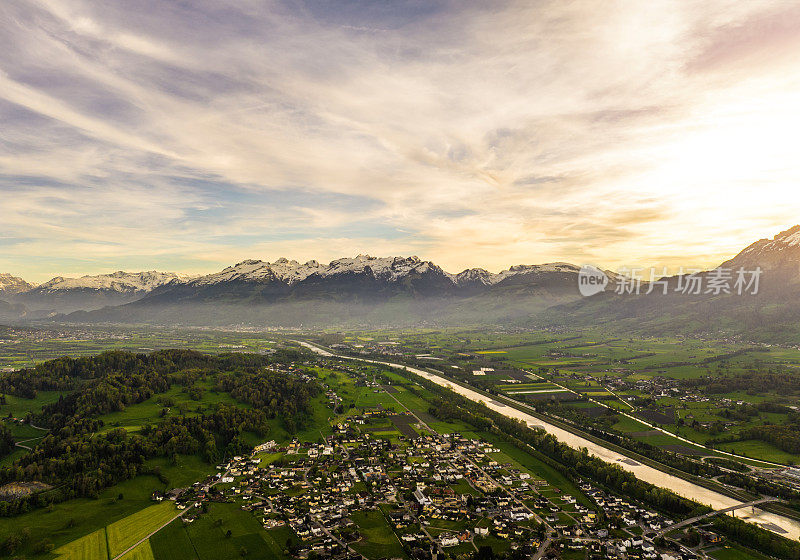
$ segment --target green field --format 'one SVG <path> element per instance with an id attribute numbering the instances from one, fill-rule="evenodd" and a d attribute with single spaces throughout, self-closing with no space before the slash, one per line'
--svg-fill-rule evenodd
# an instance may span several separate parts
<path id="1" fill-rule="evenodd" d="M 355 513 L 352 517 L 353 521 L 357 524 L 362 535 L 362 539 L 358 542 L 353 544 L 353 548 L 369 558 L 392 558 L 397 557 L 408 558 L 398 539 L 387 522 L 381 510 L 370 510 Z"/>
<path id="2" fill-rule="evenodd" d="M 181 520 L 176 520 L 154 535 L 149 540 L 153 554 L 155 560 L 197 560 L 198 558 L 191 540 Z"/>
<path id="3" fill-rule="evenodd" d="M 767 560 L 768 557 L 753 551 L 747 550 L 737 546 L 727 545 L 708 552 L 709 556 L 717 560 Z"/>
<path id="4" fill-rule="evenodd" d="M 243 511 L 235 504 L 216 504 L 209 504 L 209 514 L 199 516 L 193 523 L 186 525 L 179 521 L 173 522 L 150 539 L 154 560 L 215 560 L 240 557 L 244 548 L 247 558 L 270 560 L 289 560 L 284 551 L 287 542 L 297 542 L 297 537 L 286 527 L 265 531 L 256 518 L 248 512 Z M 226 535 L 227 531 L 231 532 L 230 536 Z"/>
<path id="5" fill-rule="evenodd" d="M 615 339 L 590 333 L 557 336 L 550 333 L 464 333 L 452 332 L 388 333 L 353 337 L 363 343 L 394 337 L 411 354 L 434 353 L 443 359 L 434 367 L 463 371 L 477 387 L 480 379 L 470 376 L 474 367 L 522 367 L 542 375 L 542 382 L 493 384 L 490 388 L 522 401 L 527 391 L 562 391 L 553 380 L 592 397 L 610 396 L 602 387 L 618 378 L 630 384 L 614 390 L 622 397 L 647 398 L 648 392 L 635 383 L 661 376 L 679 379 L 734 375 L 751 367 L 756 358 L 771 367 L 779 363 L 800 364 L 800 351 L 774 348 L 754 356 L 748 353 L 727 361 L 704 364 L 703 360 L 742 348 L 738 344 L 678 339 Z M 158 466 L 170 482 L 164 483 L 154 476 L 142 475 L 107 489 L 96 499 L 72 500 L 10 518 L 0 518 L 0 540 L 27 528 L 31 539 L 19 552 L 28 555 L 36 544 L 47 540 L 58 548 L 53 552 L 64 558 L 112 559 L 177 514 L 171 502 L 153 506 L 149 499 L 151 491 L 187 486 L 217 470 L 196 456 L 178 456 L 174 460 L 163 458 L 147 461 L 147 467 Z M 333 410 L 323 395 L 313 400 L 311 417 L 294 434 L 286 431 L 279 417 L 270 421 L 267 438 L 246 432 L 241 438 L 250 445 L 271 438 L 282 444 L 293 438 L 315 442 L 334 432 L 331 424 L 348 415 L 379 408 L 400 413 L 405 405 L 435 431 L 485 439 L 501 450 L 491 457 L 548 482 L 541 494 L 558 499 L 554 488 L 576 497 L 582 505 L 593 505 L 566 477 L 543 461 L 535 450 L 526 452 L 465 422 L 436 420 L 427 400 L 436 396 L 398 374 L 373 366 L 358 366 L 368 380 L 375 374 L 380 383 L 390 384 L 398 391 L 390 393 L 358 383 L 330 362 L 315 370 L 323 382 L 334 388 L 342 400 L 342 409 Z M 263 530 L 259 517 L 230 503 L 210 503 L 208 511 L 189 524 L 176 520 L 124 557 L 139 560 L 199 560 L 240 557 L 288 560 L 286 543 L 296 539 L 289 528 Z M 202 398 L 193 401 L 185 389 L 177 385 L 142 402 L 102 416 L 101 432 L 120 427 L 134 433 L 166 416 L 199 414 L 218 403 L 247 407 L 227 394 L 217 393 L 207 377 L 196 382 L 203 388 Z M 702 422 L 724 421 L 718 401 L 722 398 L 757 403 L 780 398 L 782 404 L 800 404 L 800 394 L 774 395 L 742 391 L 714 394 L 712 401 L 690 402 L 664 395 L 636 409 L 672 407 L 681 419 Z M 381 511 L 369 510 L 352 516 L 363 536 L 353 547 L 371 558 L 407 557 Z M 718 446 L 742 455 L 783 463 L 797 463 L 800 459 L 764 442 L 750 440 Z M 7 404 L 0 406 L 0 415 L 21 417 L 59 399 L 60 393 L 41 391 L 34 400 L 7 396 Z M 398 443 L 400 434 L 386 418 L 377 418 L 360 427 L 374 436 Z M 764 412 L 736 424 L 733 430 L 766 422 L 781 424 L 789 417 L 786 412 Z M 619 414 L 612 428 L 623 433 L 648 432 L 653 428 Z M 699 426 L 664 426 L 701 444 L 713 437 Z M 687 445 L 666 433 L 631 436 L 656 446 Z M 17 440 L 42 437 L 43 432 L 27 425 L 6 421 Z M 721 548 L 710 555 L 721 560 L 758 558 L 739 548 Z M 222 349 L 212 336 L 175 335 L 186 346 L 197 340 L 199 347 Z M 264 348 L 271 344 L 264 337 L 253 335 L 246 348 Z M 462 493 L 479 494 L 462 480 L 451 485 Z M 460 528 L 438 519 L 432 533 Z M 578 409 L 598 406 L 584 399 L 565 405 Z M 241 341 L 250 335 L 227 334 L 225 340 Z M 280 453 L 268 453 L 262 466 L 281 457 Z M 17 450 L 0 464 L 6 464 L 26 452 Z M 627 407 L 623 400 L 597 399 Z M 158 335 L 161 342 L 170 340 L 166 330 Z M 144 335 L 125 344 L 142 343 Z"/>
<path id="6" fill-rule="evenodd" d="M 105 560 L 109 559 L 108 552 L 106 530 L 107 529 L 103 528 L 59 548 L 53 551 L 60 560 Z"/>
<path id="7" fill-rule="evenodd" d="M 115 557 L 178 514 L 172 502 L 163 502 L 163 503 L 151 506 L 112 524 L 108 525 L 107 530 L 109 549 L 111 556 Z"/>
<path id="8" fill-rule="evenodd" d="M 120 560 L 155 560 L 153 552 L 149 541 L 145 541 L 135 548 L 121 557 Z"/>

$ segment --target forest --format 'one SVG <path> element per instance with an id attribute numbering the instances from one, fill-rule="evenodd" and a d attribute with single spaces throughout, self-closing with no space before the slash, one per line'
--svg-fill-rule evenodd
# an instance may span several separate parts
<path id="1" fill-rule="evenodd" d="M 61 358 L 13 373 L 0 379 L 0 392 L 31 399 L 41 390 L 57 390 L 63 392 L 58 400 L 28 417 L 27 421 L 50 430 L 31 451 L 0 470 L 0 483 L 38 481 L 52 485 L 52 490 L 13 500 L 0 502 L 0 515 L 12 515 L 39 506 L 76 497 L 95 497 L 102 489 L 144 473 L 156 474 L 147 462 L 154 457 L 174 458 L 177 454 L 198 455 L 211 464 L 251 449 L 242 439 L 243 432 L 251 432 L 263 439 L 269 434 L 271 421 L 277 421 L 290 431 L 302 427 L 311 410 L 311 399 L 320 393 L 320 387 L 280 368 L 265 366 L 288 365 L 301 357 L 296 351 L 283 351 L 269 357 L 250 354 L 208 355 L 186 350 L 165 350 L 146 355 L 115 351 L 88 358 Z M 181 413 L 143 426 L 134 433 L 121 428 L 105 430 L 101 416 L 138 404 L 167 391 L 174 385 L 185 387 L 190 395 L 201 396 L 206 386 L 213 392 L 227 393 L 242 405 L 236 406 L 219 402 L 206 405 L 201 414 Z M 9 447 L 0 436 L 0 450 Z"/>

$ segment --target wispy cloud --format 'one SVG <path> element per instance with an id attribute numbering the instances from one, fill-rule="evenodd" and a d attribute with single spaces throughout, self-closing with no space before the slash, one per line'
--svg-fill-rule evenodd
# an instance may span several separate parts
<path id="1" fill-rule="evenodd" d="M 796 58 L 800 10 L 784 2 L 629 3 L 553 2 L 422 2 L 332 4 L 319 2 L 90 2 L 86 0 L 7 0 L 0 7 L 0 268 L 40 280 L 57 273 L 83 273 L 140 267 L 195 271 L 211 270 L 243 258 L 328 258 L 360 252 L 418 254 L 453 270 L 474 265 L 497 269 L 516 263 L 562 260 L 620 264 L 713 264 L 749 242 L 795 222 L 800 201 L 794 139 L 800 124 L 800 63 Z"/>

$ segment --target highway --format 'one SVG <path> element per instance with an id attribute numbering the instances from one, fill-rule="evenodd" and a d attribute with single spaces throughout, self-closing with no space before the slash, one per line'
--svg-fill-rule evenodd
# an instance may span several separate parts
<path id="1" fill-rule="evenodd" d="M 377 360 L 337 355 L 325 349 L 304 341 L 296 340 L 301 345 L 324 357 L 331 357 L 380 364 L 395 368 L 407 370 L 441 386 L 448 388 L 474 402 L 482 403 L 489 408 L 508 417 L 524 421 L 529 427 L 541 429 L 553 435 L 560 441 L 576 449 L 586 448 L 590 454 L 631 472 L 639 479 L 670 490 L 677 494 L 718 510 L 741 506 L 743 502 L 670 474 L 648 465 L 642 464 L 622 454 L 554 425 L 548 423 L 515 408 L 429 372 L 401 364 Z M 755 512 L 736 509 L 731 511 L 732 515 L 757 524 L 768 530 L 789 538 L 800 540 L 800 522 L 780 515 L 761 510 Z"/>

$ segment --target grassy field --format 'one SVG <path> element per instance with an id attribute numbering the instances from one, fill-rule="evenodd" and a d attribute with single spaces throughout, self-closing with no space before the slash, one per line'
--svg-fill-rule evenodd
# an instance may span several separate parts
<path id="1" fill-rule="evenodd" d="M 242 350 L 256 352 L 274 348 L 276 341 L 274 335 L 267 333 L 235 332 L 194 329 L 150 327 L 84 327 L 16 328 L 5 334 L 6 339 L 0 339 L 0 368 L 13 368 L 28 367 L 40 362 L 65 355 L 76 356 L 90 356 L 109 350 L 126 350 L 134 352 L 149 352 L 155 350 L 171 348 L 188 348 L 211 353 L 220 353 Z"/>
<path id="2" fill-rule="evenodd" d="M 120 560 L 155 560 L 153 552 L 149 541 L 145 541 L 135 548 L 120 558 Z"/>
<path id="3" fill-rule="evenodd" d="M 358 542 L 353 544 L 353 548 L 369 558 L 407 558 L 399 540 L 386 521 L 383 514 L 379 509 L 354 513 L 352 517 L 353 521 L 357 524 L 362 535 L 362 539 Z"/>
<path id="4" fill-rule="evenodd" d="M 59 560 L 106 560 L 109 558 L 108 554 L 106 530 L 107 529 L 103 528 L 59 548 L 53 551 Z"/>
<path id="5" fill-rule="evenodd" d="M 164 460 L 157 461 L 162 467 L 162 474 L 171 482 L 165 485 L 152 475 L 141 475 L 131 480 L 125 481 L 103 491 L 97 499 L 79 498 L 56 504 L 51 509 L 41 508 L 12 518 L 0 517 L 0 542 L 24 529 L 30 530 L 29 543 L 20 550 L 20 554 L 28 552 L 38 543 L 45 541 L 51 542 L 57 548 L 99 531 L 103 532 L 105 543 L 105 527 L 122 521 L 126 518 L 152 506 L 151 495 L 154 490 L 162 491 L 175 486 L 184 486 L 202 478 L 214 471 L 214 467 L 193 456 L 179 456 L 179 461 L 175 466 Z M 157 507 L 166 506 L 175 506 L 165 503 Z"/>
<path id="6" fill-rule="evenodd" d="M 159 527 L 178 514 L 172 502 L 164 502 L 144 509 L 121 520 L 111 524 L 106 528 L 110 553 L 113 558 Z"/>
<path id="7" fill-rule="evenodd" d="M 176 520 L 153 536 L 150 540 L 151 549 L 155 560 L 197 560 L 198 556 L 182 520 Z"/>
<path id="8" fill-rule="evenodd" d="M 747 440 L 738 442 L 718 445 L 719 449 L 752 458 L 786 464 L 793 464 L 797 462 L 799 457 L 795 455 L 785 452 L 768 443 L 754 440 Z"/>
<path id="9" fill-rule="evenodd" d="M 678 379 L 719 374 L 718 363 L 704 364 L 703 360 L 739 349 L 741 345 L 681 339 L 614 339 L 595 333 L 562 334 L 538 333 L 439 332 L 381 333 L 354 337 L 361 343 L 395 338 L 402 347 L 416 354 L 431 353 L 459 363 L 468 374 L 475 366 L 522 367 L 548 378 L 538 383 L 505 384 L 499 375 L 496 388 L 508 394 L 524 391 L 559 390 L 549 379 L 569 379 L 570 372 L 620 376 L 632 382 L 663 374 Z M 164 459 L 150 461 L 150 466 L 160 466 L 170 482 L 166 485 L 151 476 L 141 476 L 106 491 L 96 500 L 75 500 L 54 506 L 52 511 L 39 510 L 11 519 L 0 519 L 0 539 L 27 527 L 31 532 L 30 547 L 44 539 L 50 540 L 64 558 L 108 558 L 108 548 L 116 555 L 176 513 L 174 509 L 162 516 L 149 500 L 151 490 L 187 486 L 215 469 L 198 458 L 179 456 L 177 466 Z M 142 560 L 236 558 L 246 549 L 248 558 L 284 558 L 287 539 L 292 540 L 292 532 L 285 528 L 265 531 L 256 517 L 229 504 L 210 504 L 210 512 L 190 524 L 174 522 L 128 556 Z M 383 408 L 400 412 L 399 400 L 437 431 L 487 439 L 502 451 L 496 458 L 506 461 L 589 505 L 587 498 L 565 478 L 536 457 L 464 423 L 438 421 L 430 416 L 427 398 L 434 395 L 408 381 L 395 373 L 381 373 L 398 391 L 391 394 L 356 384 L 344 373 L 318 367 L 320 378 L 336 389 L 347 412 L 351 404 L 358 409 Z M 209 407 L 219 402 L 236 403 L 229 395 L 215 393 L 208 383 L 200 401 L 194 401 L 179 387 L 119 412 L 103 416 L 104 430 L 121 427 L 132 432 L 159 421 L 166 398 L 171 401 L 168 414 L 198 414 L 198 407 Z M 274 343 L 265 335 L 228 334 L 221 338 L 195 333 L 176 333 L 166 330 L 150 337 L 138 334 L 118 343 L 111 340 L 104 348 L 167 343 L 174 347 L 195 346 L 206 351 L 229 351 L 225 344 L 240 344 L 249 349 L 263 349 Z M 402 548 L 380 512 L 372 511 L 355 520 L 365 537 L 355 547 L 372 558 L 402 556 Z M 311 442 L 331 433 L 331 422 L 337 419 L 323 395 L 313 402 L 313 416 L 298 434 L 289 434 L 276 419 L 267 438 L 283 443 L 295 436 Z M 762 442 L 748 441 L 730 444 L 721 448 L 776 462 L 795 462 L 799 459 Z M 0 406 L 0 415 L 22 416 L 58 399 L 59 392 L 40 392 L 34 400 L 7 397 L 7 404 Z M 716 404 L 671 402 L 667 397 L 658 404 L 673 406 L 682 419 L 690 412 L 697 421 L 720 420 Z M 800 351 L 775 348 L 755 356 L 766 364 L 800 363 Z M 647 432 L 652 428 L 621 415 L 614 428 L 626 433 Z M 747 353 L 725 363 L 724 373 L 735 373 L 746 369 L 755 357 Z M 593 396 L 606 395 L 600 382 L 582 381 L 568 386 Z M 682 443 L 666 434 L 639 435 L 635 438 L 660 446 Z M 61 340 L 62 348 L 73 348 L 77 354 L 106 342 Z M 755 395 L 742 392 L 716 396 L 756 403 L 776 395 Z M 740 549 L 721 549 L 711 554 L 716 558 L 753 558 Z M 41 435 L 29 426 L 8 423 L 18 439 Z M 396 441 L 400 433 L 388 423 L 372 434 Z M 701 442 L 711 436 L 683 425 L 678 433 Z M 765 412 L 757 421 L 783 422 L 785 415 Z M 35 361 L 43 354 L 32 353 L 26 358 Z M 254 434 L 247 434 L 247 442 L 257 443 Z M 576 407 L 597 405 L 580 402 Z M 459 351 L 468 357 L 454 358 Z M 450 367 L 431 362 L 434 367 Z"/>
<path id="10" fill-rule="evenodd" d="M 240 557 L 244 548 L 246 558 L 270 560 L 289 560 L 283 552 L 287 542 L 297 542 L 296 538 L 287 527 L 266 531 L 253 515 L 240 509 L 236 504 L 209 504 L 209 514 L 201 516 L 188 526 L 180 522 L 174 523 L 152 537 L 151 542 L 155 560 L 215 560 Z M 230 530 L 230 537 L 225 535 Z"/>
<path id="11" fill-rule="evenodd" d="M 768 557 L 751 550 L 747 550 L 738 546 L 729 544 L 708 552 L 708 555 L 716 560 L 768 560 Z"/>
<path id="12" fill-rule="evenodd" d="M 160 393 L 141 403 L 128 406 L 123 410 L 104 415 L 100 417 L 104 424 L 102 431 L 106 431 L 122 427 L 129 431 L 138 431 L 145 424 L 156 424 L 159 420 L 163 409 L 169 409 L 164 417 L 183 415 L 189 416 L 196 415 L 198 407 L 212 407 L 219 403 L 237 406 L 241 408 L 249 408 L 247 404 L 238 402 L 227 393 L 219 393 L 211 390 L 211 384 L 199 382 L 195 385 L 204 389 L 201 400 L 196 402 L 190 398 L 185 388 L 176 385 L 171 387 L 167 392 Z M 169 406 L 161 404 L 165 402 L 172 402 Z"/>

